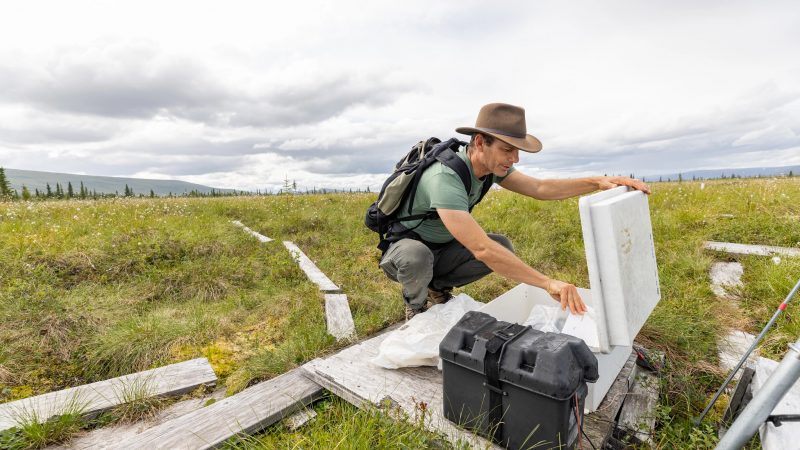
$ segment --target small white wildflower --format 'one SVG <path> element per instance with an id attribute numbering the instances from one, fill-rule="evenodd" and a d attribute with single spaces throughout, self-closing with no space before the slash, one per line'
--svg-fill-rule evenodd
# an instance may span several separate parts
<path id="1" fill-rule="evenodd" d="M 773 256 L 772 259 L 773 264 L 777 265 L 781 263 L 781 258 L 777 256 Z"/>

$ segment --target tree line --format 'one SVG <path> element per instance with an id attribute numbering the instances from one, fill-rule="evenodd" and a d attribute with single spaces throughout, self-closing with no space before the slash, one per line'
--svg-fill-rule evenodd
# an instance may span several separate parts
<path id="1" fill-rule="evenodd" d="M 85 186 L 82 180 L 76 188 L 72 183 L 68 181 L 65 188 L 61 183 L 57 182 L 52 185 L 48 182 L 43 190 L 36 188 L 32 191 L 23 183 L 20 192 L 12 188 L 3 168 L 0 166 L 0 200 L 21 200 L 25 201 L 36 200 L 70 199 L 96 200 L 109 198 L 128 197 L 144 198 L 167 197 L 171 198 L 178 197 L 222 197 L 245 196 L 292 195 L 335 193 L 370 193 L 369 187 L 364 190 L 315 188 L 302 190 L 298 189 L 296 180 L 291 182 L 287 179 L 281 189 L 274 193 L 270 190 L 242 191 L 236 190 L 224 191 L 212 188 L 209 192 L 194 190 L 184 193 L 177 194 L 170 192 L 165 195 L 156 194 L 151 188 L 148 193 L 138 193 L 126 184 L 121 195 L 117 190 L 113 193 L 103 192 L 98 192 Z"/>

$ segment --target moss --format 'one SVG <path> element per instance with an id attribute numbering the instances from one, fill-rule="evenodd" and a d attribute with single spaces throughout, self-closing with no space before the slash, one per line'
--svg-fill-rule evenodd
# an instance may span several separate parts
<path id="1" fill-rule="evenodd" d="M 22 385 L 16 386 L 10 388 L 10 401 L 17 400 L 27 398 L 33 396 L 35 391 L 32 386 L 26 385 Z"/>

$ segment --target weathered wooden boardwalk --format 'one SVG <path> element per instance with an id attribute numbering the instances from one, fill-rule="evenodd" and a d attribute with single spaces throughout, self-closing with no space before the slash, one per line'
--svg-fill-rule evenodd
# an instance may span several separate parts
<path id="1" fill-rule="evenodd" d="M 355 327 L 347 296 L 341 293 L 341 289 L 326 276 L 297 245 L 290 241 L 282 241 L 284 245 L 309 279 L 316 284 L 325 295 L 325 307 L 328 332 L 338 340 L 347 340 L 354 339 L 356 335 Z M 233 220 L 232 223 L 240 227 L 264 243 L 274 240 L 251 229 L 238 220 Z"/>
<path id="2" fill-rule="evenodd" d="M 141 372 L 11 402 L 0 405 L 0 432 L 16 426 L 19 421 L 29 421 L 33 419 L 43 422 L 67 412 L 79 411 L 87 415 L 97 414 L 125 403 L 124 392 L 145 393 L 149 396 L 177 395 L 189 392 L 200 386 L 210 386 L 216 384 L 217 378 L 206 357 L 187 361 Z"/>
<path id="3" fill-rule="evenodd" d="M 325 301 L 326 321 L 328 332 L 338 340 L 351 339 L 355 338 L 355 327 L 347 296 L 344 294 L 325 294 Z"/>
<path id="4" fill-rule="evenodd" d="M 256 432 L 308 405 L 321 397 L 323 390 L 321 386 L 305 377 L 302 370 L 298 368 L 270 380 L 260 383 L 206 407 L 166 422 L 119 443 L 116 448 L 135 449 L 205 449 L 214 448 L 233 436 Z"/>
<path id="5" fill-rule="evenodd" d="M 341 293 L 341 288 L 331 281 L 293 242 L 283 241 L 284 245 L 290 252 L 300 267 L 306 274 L 310 281 L 318 285 L 319 289 L 325 294 L 325 307 L 328 332 L 338 340 L 353 339 L 356 333 L 352 315 L 346 295 Z"/>
<path id="6" fill-rule="evenodd" d="M 244 229 L 244 231 L 258 239 L 260 242 L 264 243 L 273 241 L 274 240 L 253 230 L 248 227 L 238 220 L 234 220 L 230 222 Z"/>
<path id="7" fill-rule="evenodd" d="M 297 245 L 290 241 L 283 241 L 284 246 L 289 250 L 300 267 L 306 274 L 310 281 L 318 285 L 320 290 L 327 293 L 340 293 L 340 288 L 323 273 L 302 251 Z"/>
<path id="8" fill-rule="evenodd" d="M 769 256 L 780 255 L 794 257 L 800 257 L 800 248 L 779 247 L 775 246 L 755 245 L 709 241 L 704 241 L 703 246 L 705 249 L 730 253 L 746 255 L 754 255 Z"/>
<path id="9" fill-rule="evenodd" d="M 389 370 L 374 365 L 369 361 L 377 355 L 380 344 L 386 337 L 385 333 L 347 348 L 329 357 L 312 360 L 303 366 L 312 379 L 333 393 L 358 407 L 391 405 L 398 408 L 409 417 L 423 419 L 424 426 L 430 431 L 443 434 L 448 440 L 456 444 L 463 443 L 479 448 L 498 448 L 483 438 L 461 428 L 444 418 L 443 407 L 442 375 L 435 367 L 420 367 Z M 595 413 L 585 416 L 584 431 L 589 437 L 595 447 L 599 448 L 611 436 L 618 413 L 632 384 L 631 378 L 635 367 L 635 354 L 633 352 L 610 389 L 606 398 Z M 584 448 L 591 448 L 588 442 L 584 442 Z M 427 412 L 421 417 L 423 408 Z"/>

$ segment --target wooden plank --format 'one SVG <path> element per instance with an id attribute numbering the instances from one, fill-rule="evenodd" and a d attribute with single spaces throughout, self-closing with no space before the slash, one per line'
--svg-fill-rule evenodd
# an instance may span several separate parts
<path id="1" fill-rule="evenodd" d="M 703 245 L 705 249 L 745 255 L 758 255 L 765 256 L 782 255 L 794 257 L 800 257 L 800 249 L 783 247 L 758 245 L 752 245 L 710 241 L 705 241 Z"/>
<path id="2" fill-rule="evenodd" d="M 293 414 L 284 420 L 284 423 L 290 431 L 295 431 L 305 425 L 312 420 L 317 417 L 317 412 L 312 409 L 303 409 Z"/>
<path id="3" fill-rule="evenodd" d="M 292 241 L 283 241 L 284 246 L 288 249 L 301 268 L 306 274 L 311 281 L 318 285 L 321 291 L 329 293 L 340 293 L 340 288 L 329 279 Z"/>
<path id="4" fill-rule="evenodd" d="M 118 448 L 135 449 L 202 449 L 215 448 L 231 437 L 242 434 L 250 434 L 266 427 L 290 415 L 321 397 L 323 388 L 303 375 L 302 369 L 298 368 L 270 380 L 260 383 L 206 407 L 151 428 L 134 437 L 118 443 Z"/>
<path id="5" fill-rule="evenodd" d="M 603 400 L 596 411 L 584 417 L 583 431 L 587 435 L 582 437 L 585 448 L 602 448 L 611 436 L 616 424 L 617 417 L 624 400 L 632 385 L 636 372 L 636 354 L 634 350 L 628 359 Z M 587 436 L 591 443 L 587 442 Z"/>
<path id="6" fill-rule="evenodd" d="M 248 233 L 257 238 L 260 242 L 265 243 L 274 240 L 253 230 L 246 226 L 238 220 L 234 220 L 230 222 L 244 229 Z"/>
<path id="7" fill-rule="evenodd" d="M 729 371 L 733 369 L 751 346 L 755 340 L 755 336 L 740 330 L 731 330 L 728 334 L 718 340 L 718 348 L 719 364 L 724 370 Z M 755 367 L 760 352 L 757 347 L 751 354 L 745 364 L 746 367 Z M 740 376 L 741 372 L 736 375 L 736 380 Z"/>
<path id="8" fill-rule="evenodd" d="M 111 379 L 7 403 L 0 405 L 0 431 L 14 427 L 19 421 L 34 417 L 42 422 L 63 414 L 76 406 L 80 407 L 84 414 L 91 415 L 110 409 L 124 403 L 122 396 L 125 391 L 145 392 L 150 396 L 176 395 L 189 392 L 202 385 L 215 385 L 217 378 L 206 358 L 198 358 L 188 361 Z"/>
<path id="9" fill-rule="evenodd" d="M 743 285 L 741 279 L 743 273 L 743 267 L 741 263 L 737 262 L 715 262 L 712 266 L 709 274 L 711 281 L 711 289 L 717 297 L 729 299 L 735 299 L 735 290 Z"/>
<path id="10" fill-rule="evenodd" d="M 638 370 L 632 388 L 625 398 L 619 417 L 619 426 L 624 428 L 626 432 L 636 438 L 638 442 L 652 444 L 652 437 L 656 423 L 655 410 L 658 403 L 659 393 L 659 379 L 656 374 L 643 370 Z"/>
<path id="11" fill-rule="evenodd" d="M 746 367 L 742 373 L 741 378 L 738 382 L 724 413 L 721 426 L 728 427 L 737 416 L 740 411 L 744 409 L 744 405 L 747 401 L 747 396 L 755 371 L 752 367 Z"/>
<path id="12" fill-rule="evenodd" d="M 132 423 L 119 423 L 92 429 L 78 435 L 66 442 L 53 446 L 47 447 L 48 450 L 110 450 L 118 448 L 117 443 L 123 440 L 137 435 L 150 428 L 205 407 L 211 401 L 217 401 L 225 398 L 225 388 L 221 387 L 208 394 L 198 398 L 193 397 L 176 403 L 156 412 L 154 416 Z"/>
<path id="13" fill-rule="evenodd" d="M 338 340 L 346 340 L 355 338 L 355 327 L 350 309 L 348 300 L 346 294 L 325 294 L 325 300 L 326 320 L 328 332 Z"/>
<path id="14" fill-rule="evenodd" d="M 485 439 L 458 427 L 443 417 L 443 398 L 441 373 L 435 367 L 420 367 L 391 370 L 376 366 L 368 361 L 377 355 L 378 346 L 387 335 L 383 334 L 346 349 L 327 358 L 313 360 L 303 366 L 309 376 L 330 391 L 358 407 L 365 408 L 374 406 L 392 409 L 396 408 L 416 422 L 419 418 L 421 403 L 427 404 L 423 425 L 430 431 L 443 434 L 452 443 L 464 443 L 474 448 L 499 448 Z"/>

